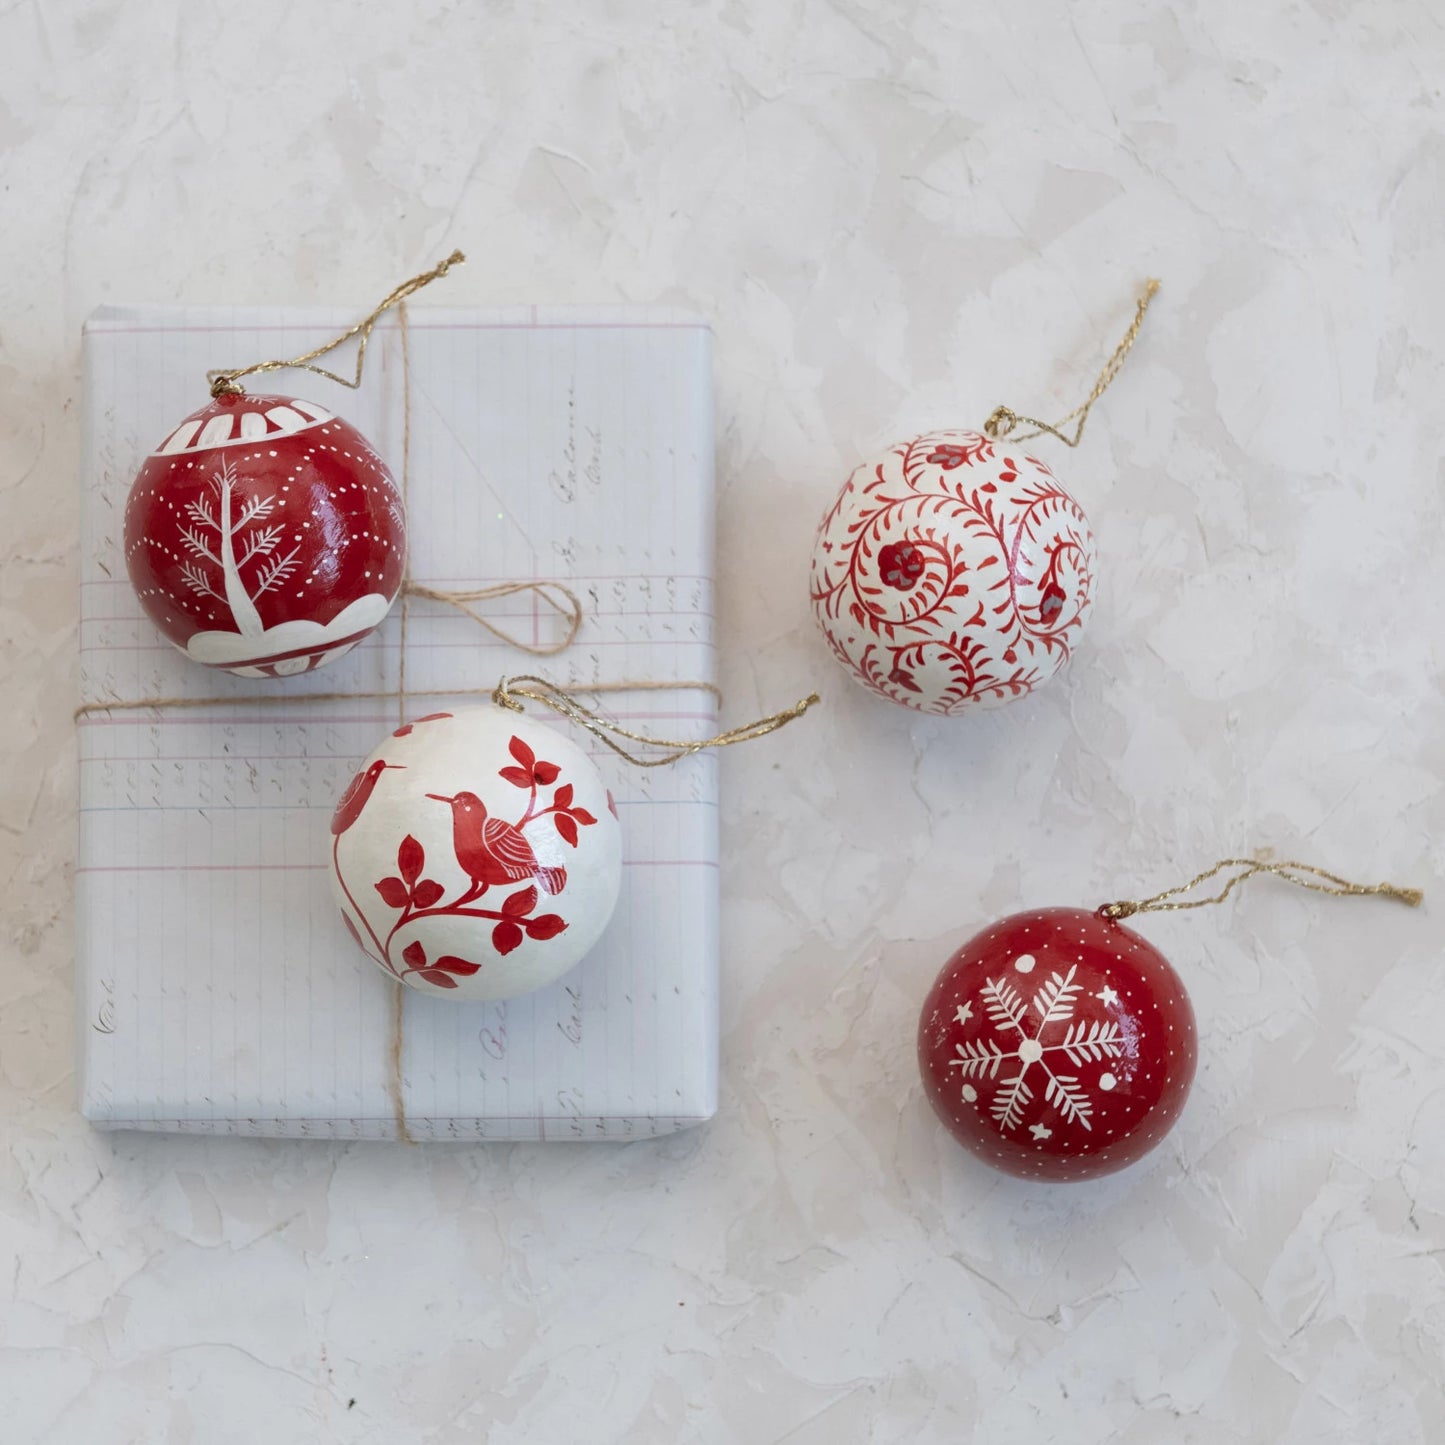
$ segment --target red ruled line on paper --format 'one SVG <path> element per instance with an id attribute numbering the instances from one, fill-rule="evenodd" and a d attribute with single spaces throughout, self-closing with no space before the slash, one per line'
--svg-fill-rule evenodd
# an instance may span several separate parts
<path id="1" fill-rule="evenodd" d="M 642 609 L 598 610 L 587 612 L 588 619 L 598 621 L 615 618 L 642 618 L 663 619 L 671 617 L 696 618 L 715 618 L 712 612 L 702 608 L 659 608 Z M 80 620 L 86 625 L 108 623 L 141 625 L 150 623 L 142 612 L 123 614 L 88 614 Z M 544 621 L 549 617 L 549 610 L 544 605 L 510 610 L 498 609 L 492 614 L 499 620 L 524 621 L 535 613 Z M 475 620 L 454 609 L 446 609 L 427 616 L 427 621 L 442 621 L 475 624 Z"/>
<path id="2" fill-rule="evenodd" d="M 677 638 L 658 637 L 638 639 L 589 640 L 577 645 L 585 650 L 619 647 L 643 648 L 654 647 L 697 647 L 712 650 L 716 645 L 708 639 L 683 637 Z M 80 655 L 104 653 L 172 653 L 176 650 L 173 644 L 161 641 L 153 643 L 125 643 L 113 642 L 85 644 L 78 649 Z M 471 638 L 445 642 L 430 641 L 413 649 L 419 652 L 490 649 L 509 649 L 511 645 L 499 639 Z M 397 651 L 401 643 L 382 639 L 369 639 L 366 645 L 370 651 Z"/>
<path id="3" fill-rule="evenodd" d="M 451 323 L 416 321 L 408 317 L 409 332 L 430 331 L 491 331 L 690 330 L 712 331 L 711 324 L 705 321 L 633 321 L 583 320 L 546 322 L 533 319 L 504 322 L 461 322 Z M 332 329 L 324 323 L 264 324 L 249 325 L 240 323 L 187 326 L 116 326 L 90 322 L 83 328 L 86 335 L 246 333 L 307 333 Z M 396 326 L 378 327 L 377 331 L 383 335 L 397 332 Z"/>
<path id="4" fill-rule="evenodd" d="M 75 869 L 75 874 L 94 873 L 147 873 L 214 872 L 225 873 L 263 871 L 330 871 L 330 863 L 307 864 L 238 863 L 232 864 L 176 864 L 121 864 L 80 866 Z M 717 868 L 721 865 L 715 860 L 702 859 L 662 859 L 658 860 L 623 860 L 623 867 L 696 867 Z"/>
<path id="5" fill-rule="evenodd" d="M 477 587 L 498 583 L 509 583 L 521 580 L 546 582 L 552 580 L 573 587 L 593 582 L 713 582 L 713 577 L 701 574 L 660 573 L 628 573 L 624 574 L 570 574 L 564 578 L 552 579 L 543 578 L 521 579 L 514 575 L 502 576 L 475 576 L 463 578 L 410 578 L 411 582 L 439 589 L 450 587 Z M 87 579 L 81 582 L 81 587 L 132 587 L 127 577 Z"/>
<path id="6" fill-rule="evenodd" d="M 304 713 L 292 717 L 270 714 L 263 716 L 235 716 L 207 710 L 204 719 L 212 724 L 238 727 L 311 725 L 322 726 L 395 726 L 395 711 L 375 715 L 361 714 L 345 717 L 320 716 Z M 91 755 L 84 758 L 86 762 L 127 761 L 170 763 L 209 760 L 244 762 L 257 758 L 320 762 L 349 761 L 349 757 L 338 754 L 262 754 L 247 752 L 246 754 L 194 755 L 179 757 L 174 755 L 119 758 Z M 147 708 L 126 708 L 120 716 L 105 717 L 91 715 L 78 720 L 76 726 L 82 728 L 119 725 L 144 726 L 181 725 L 197 721 L 196 716 L 182 717 L 148 718 L 134 714 L 146 712 Z M 610 712 L 607 717 L 622 722 L 693 721 L 711 723 L 716 721 L 717 711 L 688 712 L 632 711 Z M 233 705 L 240 708 L 248 705 L 244 699 L 236 699 Z M 446 701 L 445 697 L 428 693 L 428 699 Z M 575 691 L 586 692 L 585 686 L 577 685 Z M 93 705 L 102 709 L 106 703 L 98 701 Z M 300 702 L 307 695 L 298 693 L 296 701 Z"/>

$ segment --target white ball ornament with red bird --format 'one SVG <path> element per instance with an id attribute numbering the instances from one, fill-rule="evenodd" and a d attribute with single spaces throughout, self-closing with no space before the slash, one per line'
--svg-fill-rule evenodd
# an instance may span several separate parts
<path id="1" fill-rule="evenodd" d="M 337 805 L 331 827 L 331 872 L 334 897 L 353 939 L 374 963 L 403 984 L 438 997 L 487 1000 L 513 997 L 546 986 L 576 966 L 599 940 L 615 909 L 621 885 L 621 836 L 614 802 L 592 760 L 559 730 L 498 706 L 427 715 L 399 728 L 365 761 Z"/>

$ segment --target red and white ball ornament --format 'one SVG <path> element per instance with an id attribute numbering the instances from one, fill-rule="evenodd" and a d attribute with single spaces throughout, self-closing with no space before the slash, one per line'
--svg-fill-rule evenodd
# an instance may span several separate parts
<path id="1" fill-rule="evenodd" d="M 599 940 L 614 911 L 621 887 L 621 832 L 612 796 L 590 758 L 561 732 L 495 705 L 429 715 L 402 726 L 374 751 L 341 797 L 331 823 L 331 877 L 334 897 L 355 942 L 386 974 L 408 986 L 443 998 L 490 1000 L 514 997 L 548 985 L 577 965 Z"/>
<path id="2" fill-rule="evenodd" d="M 1093 601 L 1096 555 L 1094 539 L 1083 511 L 1047 466 L 1014 443 L 967 430 L 939 430 L 902 442 L 855 469 L 820 525 L 812 558 L 810 590 L 815 618 L 837 659 L 866 687 L 885 698 L 925 712 L 950 715 L 972 707 L 994 707 L 1026 694 L 1055 674 L 1072 655 Z"/>
<path id="3" fill-rule="evenodd" d="M 317 404 L 289 397 L 224 392 L 180 423 L 145 461 L 132 487 L 125 512 L 124 548 L 129 577 L 145 611 L 168 640 L 197 662 L 245 676 L 287 676 L 321 667 L 348 652 L 383 620 L 400 588 L 405 568 L 406 534 L 402 498 L 385 464 L 358 430 Z"/>
<path id="4" fill-rule="evenodd" d="M 918 1033 L 918 1055 L 926 1093 L 939 1118 L 964 1147 L 995 1169 L 1034 1180 L 1071 1181 L 1096 1178 L 1135 1163 L 1158 1144 L 1180 1114 L 1194 1078 L 1197 1053 L 1195 1019 L 1184 985 L 1166 959 L 1144 939 L 1101 911 L 1052 907 L 1003 918 L 968 942 L 945 965 L 923 1006 Z"/>

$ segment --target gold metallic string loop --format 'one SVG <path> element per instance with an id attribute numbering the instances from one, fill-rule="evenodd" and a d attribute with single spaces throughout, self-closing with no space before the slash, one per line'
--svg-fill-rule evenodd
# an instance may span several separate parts
<path id="1" fill-rule="evenodd" d="M 213 399 L 227 393 L 240 394 L 243 390 L 238 379 L 250 375 L 288 369 L 305 369 L 354 390 L 360 386 L 367 346 L 373 327 L 381 316 L 419 290 L 447 274 L 450 268 L 466 261 L 461 250 L 454 250 L 451 255 L 431 270 L 414 277 L 398 286 L 361 321 L 324 345 L 287 360 L 270 360 L 239 368 L 208 371 L 207 378 Z M 354 377 L 349 379 L 311 363 L 359 336 L 360 341 L 357 353 Z"/>
<path id="2" fill-rule="evenodd" d="M 1089 396 L 1084 403 L 1053 424 L 1020 414 L 1005 406 L 997 406 L 983 425 L 984 432 L 996 441 L 1010 436 L 1019 425 L 1035 428 L 1015 439 L 1025 441 L 1044 434 L 1052 435 L 1071 448 L 1078 445 L 1090 411 L 1117 376 L 1139 333 L 1147 309 L 1160 284 L 1159 280 L 1149 279 L 1136 305 L 1136 312 L 1132 323 L 1097 379 Z M 1072 435 L 1067 435 L 1064 429 L 1076 421 Z"/>
<path id="3" fill-rule="evenodd" d="M 629 730 L 586 707 L 574 695 L 539 677 L 525 675 L 501 679 L 492 696 L 496 705 L 521 714 L 524 710 L 519 699 L 528 699 L 555 711 L 586 730 L 614 752 L 635 766 L 649 768 L 667 765 L 707 749 L 720 748 L 762 737 L 779 729 L 798 718 L 821 700 L 815 692 L 784 711 L 703 740 L 681 740 L 663 739 Z M 679 686 L 671 683 L 617 683 L 604 687 L 576 684 L 577 691 L 663 690 Z M 618 738 L 666 751 L 659 757 L 639 757 L 618 742 Z"/>
<path id="4" fill-rule="evenodd" d="M 1145 900 L 1115 902 L 1104 905 L 1097 912 L 1102 916 L 1117 921 L 1139 913 L 1190 909 L 1222 903 L 1239 884 L 1256 875 L 1269 874 L 1301 888 L 1336 896 L 1363 896 L 1376 895 L 1394 899 L 1414 908 L 1424 900 L 1422 891 L 1385 882 L 1373 884 L 1356 884 L 1315 866 L 1291 861 L 1274 862 L 1246 859 L 1228 859 L 1217 863 L 1185 884 L 1165 890 Z M 1241 870 L 1229 879 L 1216 895 L 1183 901 L 1182 896 L 1229 869 Z"/>

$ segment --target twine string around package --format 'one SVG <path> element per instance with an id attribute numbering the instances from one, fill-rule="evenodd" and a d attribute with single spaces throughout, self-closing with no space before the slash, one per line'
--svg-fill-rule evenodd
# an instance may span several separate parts
<path id="1" fill-rule="evenodd" d="M 698 752 L 766 735 L 796 718 L 820 700 L 815 693 L 789 710 L 706 739 L 693 741 L 660 739 L 622 727 L 582 704 L 574 694 L 536 676 L 503 677 L 489 694 L 495 705 L 521 713 L 520 697 L 536 701 L 578 724 L 627 761 L 644 768 L 667 765 Z M 411 1145 L 416 1142 L 409 1128 L 405 1106 L 403 1066 L 404 1060 L 406 988 L 400 981 L 395 982 L 389 1052 L 388 1087 L 399 1139 Z M 407 584 L 401 596 L 397 705 L 399 726 L 406 722 L 409 696 L 406 667 L 410 596 L 425 596 L 452 603 L 495 632 L 491 625 L 464 604 L 483 595 L 506 595 L 495 587 L 474 593 L 441 593 Z M 721 691 L 711 683 L 695 681 L 626 681 L 574 685 L 575 690 L 591 693 L 694 690 L 708 691 L 720 703 Z M 404 505 L 409 501 L 411 417 L 409 338 L 406 307 L 400 306 L 399 317 L 405 384 L 402 459 L 402 492 Z M 571 629 L 558 651 L 571 644 L 581 625 L 581 606 L 570 590 L 553 583 L 502 584 L 505 590 L 535 589 L 559 611 L 565 611 L 541 589 L 553 586 L 574 604 Z M 643 758 L 616 741 L 617 737 L 663 750 L 659 757 Z M 486 694 L 486 690 L 471 689 L 443 696 Z"/>
<path id="2" fill-rule="evenodd" d="M 578 596 L 556 580 L 522 580 L 457 591 L 437 589 L 412 581 L 408 566 L 399 589 L 399 654 L 397 688 L 381 691 L 248 695 L 174 696 L 89 702 L 75 709 L 76 721 L 92 713 L 141 710 L 194 709 L 235 704 L 259 708 L 368 700 L 396 700 L 399 722 L 404 724 L 409 700 L 420 698 L 490 697 L 495 704 L 520 712 L 523 697 L 542 703 L 583 727 L 625 759 L 641 767 L 663 766 L 706 749 L 764 736 L 799 716 L 819 700 L 816 693 L 783 713 L 698 741 L 658 739 L 623 728 L 580 702 L 574 692 L 705 691 L 721 703 L 720 689 L 707 681 L 619 681 L 572 684 L 572 693 L 534 676 L 504 678 L 493 688 L 414 689 L 408 686 L 406 667 L 411 598 L 422 598 L 450 605 L 508 644 L 534 656 L 552 656 L 573 645 L 585 616 Z M 208 373 L 212 397 L 241 393 L 240 377 L 285 369 L 306 369 L 352 389 L 361 385 L 367 344 L 378 318 L 389 309 L 397 308 L 403 370 L 403 434 L 400 490 L 404 509 L 410 501 L 412 399 L 407 298 L 465 258 L 456 251 L 446 261 L 396 288 L 362 321 L 328 343 L 298 357 Z M 564 636 L 550 644 L 519 639 L 475 610 L 472 604 L 530 591 L 566 621 Z M 399 1140 L 415 1144 L 406 1116 L 403 1070 L 406 987 L 396 982 L 388 1054 L 387 1086 Z M 360 342 L 352 381 L 311 363 L 358 336 Z M 617 742 L 616 737 L 663 750 L 654 758 L 639 757 Z"/>
<path id="3" fill-rule="evenodd" d="M 1268 874 L 1300 888 L 1341 897 L 1379 896 L 1393 899 L 1412 907 L 1419 906 L 1424 899 L 1421 890 L 1387 883 L 1363 884 L 1354 883 L 1318 867 L 1293 861 L 1274 862 L 1256 859 L 1226 859 L 1217 863 L 1186 883 L 1163 891 L 1143 900 L 1114 902 L 1103 905 L 1098 911 L 1101 916 L 1117 921 L 1142 913 L 1186 910 L 1223 903 L 1238 885 L 1255 876 Z M 1240 870 L 1229 877 L 1218 893 L 1194 899 L 1184 897 L 1204 883 L 1232 869 Z"/>
<path id="4" fill-rule="evenodd" d="M 1160 281 L 1150 278 L 1136 304 L 1135 315 L 1127 331 L 1099 375 L 1087 400 L 1053 424 L 1018 413 L 1003 404 L 995 408 L 983 425 L 984 432 L 995 441 L 1011 436 L 1019 425 L 1034 428 L 1014 439 L 1023 442 L 1047 433 L 1072 448 L 1078 445 L 1091 409 L 1116 378 L 1138 336 L 1147 310 L 1160 285 Z M 1072 435 L 1065 430 L 1074 423 Z"/>

